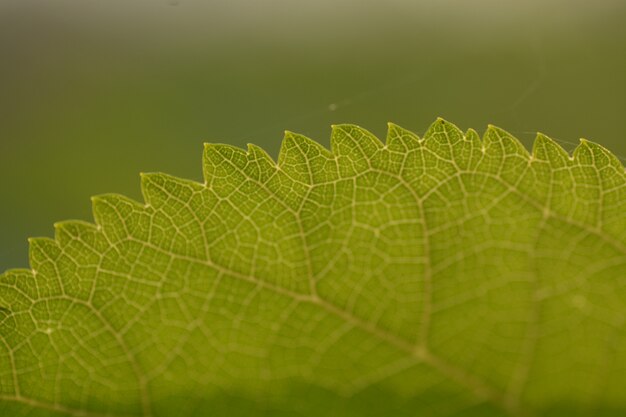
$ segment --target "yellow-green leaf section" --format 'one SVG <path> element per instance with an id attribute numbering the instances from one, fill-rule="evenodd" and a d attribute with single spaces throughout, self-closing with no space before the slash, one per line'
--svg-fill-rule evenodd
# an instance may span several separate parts
<path id="1" fill-rule="evenodd" d="M 482 137 L 438 119 L 422 137 L 391 124 L 385 143 L 353 124 L 333 126 L 330 150 L 301 135 L 286 132 L 277 163 L 255 145 L 245 151 L 228 145 L 206 145 L 203 158 L 204 184 L 160 174 L 142 174 L 143 204 L 115 194 L 93 198 L 94 224 L 73 221 L 56 224 L 56 239 L 33 239 L 30 243 L 31 270 L 11 270 L 0 276 L 0 414 L 4 416 L 458 416 L 595 416 L 626 415 L 626 179 L 623 165 L 603 147 L 583 139 L 571 157 L 551 139 L 539 133 L 530 154 L 513 136 L 491 125 Z"/>

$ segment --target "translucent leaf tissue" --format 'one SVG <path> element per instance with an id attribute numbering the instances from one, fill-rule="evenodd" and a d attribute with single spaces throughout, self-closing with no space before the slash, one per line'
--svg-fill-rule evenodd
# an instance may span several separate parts
<path id="1" fill-rule="evenodd" d="M 391 123 L 385 143 L 353 124 L 333 126 L 330 150 L 301 135 L 286 132 L 277 162 L 255 145 L 245 150 L 226 145 L 206 145 L 203 158 L 204 184 L 160 174 L 144 174 L 141 178 L 144 204 L 113 194 L 93 198 L 94 224 L 75 221 L 57 223 L 55 239 L 31 239 L 29 270 L 10 270 L 0 276 L 0 416 L 458 416 L 626 416 L 626 178 L 623 164 L 603 147 L 583 139 L 571 156 L 552 140 L 539 133 L 530 153 L 509 133 L 491 125 L 481 139 L 474 130 L 463 131 L 439 118 L 421 138 Z"/>

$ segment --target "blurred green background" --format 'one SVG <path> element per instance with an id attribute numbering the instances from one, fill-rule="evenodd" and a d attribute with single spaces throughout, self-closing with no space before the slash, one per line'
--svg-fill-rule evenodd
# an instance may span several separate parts
<path id="1" fill-rule="evenodd" d="M 27 266 L 27 236 L 53 236 L 52 223 L 68 218 L 91 220 L 89 196 L 112 191 L 140 198 L 138 172 L 159 171 L 200 180 L 202 142 L 257 143 L 276 156 L 284 129 L 303 133 L 327 145 L 331 123 L 357 123 L 383 137 L 389 120 L 420 133 L 439 115 L 464 128 L 475 127 L 481 132 L 489 122 L 511 131 L 530 147 L 535 131 L 542 131 L 572 150 L 580 136 L 599 142 L 620 155 L 626 155 L 626 2 L 621 0 L 455 1 L 230 0 L 225 2 L 193 0 L 0 0 L 0 269 Z"/>

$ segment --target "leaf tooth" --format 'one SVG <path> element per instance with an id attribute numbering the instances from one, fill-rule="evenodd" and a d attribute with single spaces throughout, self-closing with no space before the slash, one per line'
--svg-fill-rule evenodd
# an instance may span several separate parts
<path id="1" fill-rule="evenodd" d="M 465 169 L 475 169 L 477 164 L 479 163 L 482 156 L 482 141 L 479 134 L 475 130 L 470 128 L 465 132 L 463 142 L 459 148 L 455 153 L 458 161 L 457 164 Z"/>
<path id="2" fill-rule="evenodd" d="M 17 282 L 22 279 L 30 279 L 34 277 L 33 269 L 21 268 L 12 268 L 14 269 L 9 269 L 0 274 L 0 311 L 3 307 L 7 307 L 8 301 L 6 297 L 7 293 L 4 289 L 12 290 L 11 287 L 17 286 L 21 283 Z"/>
<path id="3" fill-rule="evenodd" d="M 37 238 L 29 238 L 29 262 L 34 274 L 38 275 L 41 271 L 45 277 L 56 276 L 55 264 L 62 252 L 58 242 L 53 239 L 42 237 Z"/>
<path id="4" fill-rule="evenodd" d="M 276 165 L 276 163 L 270 155 L 262 148 L 252 143 L 247 143 L 247 151 L 250 159 L 261 161 L 268 164 L 272 165 Z"/>
<path id="5" fill-rule="evenodd" d="M 119 194 L 104 194 L 91 197 L 93 214 L 97 227 L 103 231 L 107 238 L 115 242 L 127 238 L 138 224 L 138 219 L 137 215 L 141 213 L 145 210 L 145 206 L 136 201 Z"/>
<path id="6" fill-rule="evenodd" d="M 144 208 L 142 204 L 130 198 L 120 194 L 111 193 L 107 194 L 102 194 L 91 197 L 95 220 L 97 225 L 103 226 L 110 219 L 106 216 L 113 214 L 117 217 L 122 214 L 121 211 L 129 210 L 138 211 Z"/>
<path id="7" fill-rule="evenodd" d="M 332 130 L 331 135 L 331 148 L 333 153 L 337 156 L 345 156 L 352 158 L 360 159 L 364 157 L 371 157 L 379 150 L 384 147 L 382 142 L 372 133 L 356 125 L 350 124 L 341 124 L 337 125 L 331 125 Z"/>
<path id="8" fill-rule="evenodd" d="M 190 180 L 180 178 L 163 173 L 141 173 L 141 190 L 147 206 L 152 209 L 166 213 L 170 216 L 176 216 L 184 206 L 188 206 L 184 210 L 197 208 L 197 205 L 189 206 L 196 196 L 201 196 L 206 189 L 203 184 Z"/>
<path id="9" fill-rule="evenodd" d="M 155 172 L 147 173 L 142 172 L 140 175 L 140 182 L 141 190 L 144 200 L 148 206 L 158 207 L 166 201 L 170 193 L 166 191 L 165 186 L 166 181 L 164 177 L 165 174 Z"/>
<path id="10" fill-rule="evenodd" d="M 10 314 L 17 311 L 23 311 L 30 307 L 31 303 L 30 299 L 37 296 L 37 289 L 32 283 L 34 276 L 33 270 L 21 268 L 19 269 L 11 269 L 6 271 L 0 275 L 0 323 L 4 314 Z"/>
<path id="11" fill-rule="evenodd" d="M 173 197 L 180 199 L 181 188 L 196 185 L 198 189 L 202 189 L 202 185 L 189 180 L 180 179 L 165 173 L 155 172 L 150 173 L 140 173 L 141 183 L 141 189 L 144 200 L 148 206 L 158 208 L 168 204 L 170 198 Z M 170 191 L 168 186 L 173 188 Z"/>
<path id="12" fill-rule="evenodd" d="M 483 147 L 486 154 L 490 154 L 494 156 L 499 156 L 503 158 L 507 156 L 512 156 L 514 155 L 525 158 L 526 160 L 530 160 L 530 155 L 527 149 L 517 138 L 507 131 L 496 126 L 489 124 L 484 136 L 483 137 Z"/>
<path id="13" fill-rule="evenodd" d="M 425 145 L 433 145 L 433 141 L 439 144 L 445 144 L 450 146 L 458 142 L 463 140 L 464 136 L 462 131 L 455 125 L 447 121 L 440 117 L 438 117 L 429 127 L 422 138 L 425 142 Z"/>
<path id="14" fill-rule="evenodd" d="M 54 224 L 55 232 L 55 239 L 61 248 L 65 247 L 66 245 L 75 240 L 83 240 L 88 236 L 92 236 L 98 232 L 97 226 L 91 223 L 78 220 L 70 220 L 66 221 L 57 222 Z"/>
<path id="15" fill-rule="evenodd" d="M 247 146 L 247 156 L 248 162 L 244 170 L 245 173 L 258 180 L 264 183 L 267 179 L 273 175 L 277 168 L 277 164 L 265 150 L 256 145 L 249 143 Z"/>
<path id="16" fill-rule="evenodd" d="M 532 159 L 535 160 L 548 162 L 553 167 L 561 167 L 566 166 L 570 163 L 572 158 L 569 155 L 561 146 L 552 139 L 545 135 L 538 132 L 532 147 Z"/>
<path id="17" fill-rule="evenodd" d="M 203 160 L 203 169 L 206 186 L 216 180 L 228 178 L 229 182 L 242 182 L 250 178 L 264 182 L 276 171 L 276 164 L 268 154 L 260 148 L 254 145 L 249 145 L 247 151 L 235 146 L 222 144 L 205 144 L 205 150 Z"/>
<path id="18" fill-rule="evenodd" d="M 588 201 L 587 206 L 596 206 L 595 216 L 596 227 L 612 230 L 611 234 L 619 241 L 625 243 L 624 232 L 626 228 L 624 221 L 624 213 L 626 213 L 626 188 L 625 184 L 626 174 L 624 167 L 617 157 L 605 148 L 598 144 L 581 138 L 580 143 L 573 153 L 574 164 L 573 169 L 573 174 L 576 179 L 576 192 L 579 199 Z"/>
<path id="19" fill-rule="evenodd" d="M 32 277 L 33 273 L 32 269 L 24 268 L 12 268 L 14 269 L 9 269 L 0 274 L 0 289 L 1 287 L 2 281 L 7 282 L 14 281 L 17 276 Z"/>
<path id="20" fill-rule="evenodd" d="M 332 158 L 332 153 L 326 148 L 316 141 L 309 138 L 303 135 L 289 131 L 285 131 L 278 157 L 278 165 L 282 168 L 286 168 L 290 161 L 302 162 L 304 160 L 310 160 L 321 155 L 326 158 Z"/>
<path id="21" fill-rule="evenodd" d="M 579 144 L 575 149 L 573 153 L 573 158 L 575 162 L 581 165 L 593 165 L 600 169 L 607 166 L 612 168 L 624 175 L 624 166 L 617 156 L 601 145 L 583 138 L 581 138 Z"/>
<path id="22" fill-rule="evenodd" d="M 581 138 L 579 143 L 574 150 L 572 156 L 574 161 L 576 165 L 581 166 L 605 166 L 607 161 L 605 160 L 600 163 L 600 160 L 596 161 L 597 157 L 600 157 L 600 159 L 605 159 L 603 154 L 598 147 L 593 145 L 592 143 L 585 139 Z"/>
<path id="23" fill-rule="evenodd" d="M 339 177 L 347 178 L 352 177 L 373 168 L 377 162 L 378 151 L 384 148 L 381 141 L 368 131 L 357 126 L 346 124 L 344 125 L 332 125 L 331 142 L 331 148 L 337 162 L 337 168 Z"/>
<path id="24" fill-rule="evenodd" d="M 226 144 L 214 143 L 205 143 L 203 155 L 203 171 L 205 182 L 207 185 L 216 177 L 221 177 L 226 178 L 233 167 L 240 171 L 245 169 L 248 162 L 247 152 L 241 148 Z"/>
<path id="25" fill-rule="evenodd" d="M 472 128 L 469 128 L 465 133 L 465 140 L 476 144 L 479 145 L 481 141 L 480 136 L 476 130 Z"/>
<path id="26" fill-rule="evenodd" d="M 328 163 L 334 160 L 332 153 L 320 144 L 313 140 L 305 136 L 288 131 L 286 131 L 281 145 L 278 160 L 278 166 L 287 175 L 294 180 L 300 182 L 311 185 L 316 182 L 316 177 L 328 176 L 335 172 L 333 167 L 334 163 Z"/>
<path id="27" fill-rule="evenodd" d="M 574 150 L 572 154 L 574 161 L 582 165 L 592 165 L 594 162 L 593 158 L 598 154 L 601 154 L 599 147 L 594 144 L 588 140 L 583 138 L 579 138 L 579 143 Z"/>
<path id="28" fill-rule="evenodd" d="M 389 122 L 386 139 L 386 146 L 392 150 L 399 151 L 406 151 L 417 148 L 419 147 L 421 141 L 418 135 L 396 124 Z"/>

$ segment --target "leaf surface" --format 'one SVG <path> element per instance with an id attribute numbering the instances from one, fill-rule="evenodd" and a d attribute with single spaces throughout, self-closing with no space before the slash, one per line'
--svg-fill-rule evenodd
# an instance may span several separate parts
<path id="1" fill-rule="evenodd" d="M 11 270 L 0 276 L 0 411 L 2 415 L 55 416 L 247 416 L 532 416 L 623 415 L 626 411 L 626 184 L 624 166 L 602 146 L 583 140 L 571 157 L 552 140 L 539 133 L 530 155 L 517 139 L 491 125 L 481 139 L 473 129 L 466 132 L 439 118 L 422 137 L 391 124 L 384 144 L 366 130 L 352 125 L 333 126 L 330 150 L 301 135 L 286 132 L 277 163 L 255 145 L 245 151 L 228 145 L 206 145 L 203 158 L 204 184 L 160 174 L 142 174 L 143 204 L 115 194 L 93 198 L 94 224 L 73 221 L 56 224 L 56 238 L 30 240 L 31 270 Z"/>

